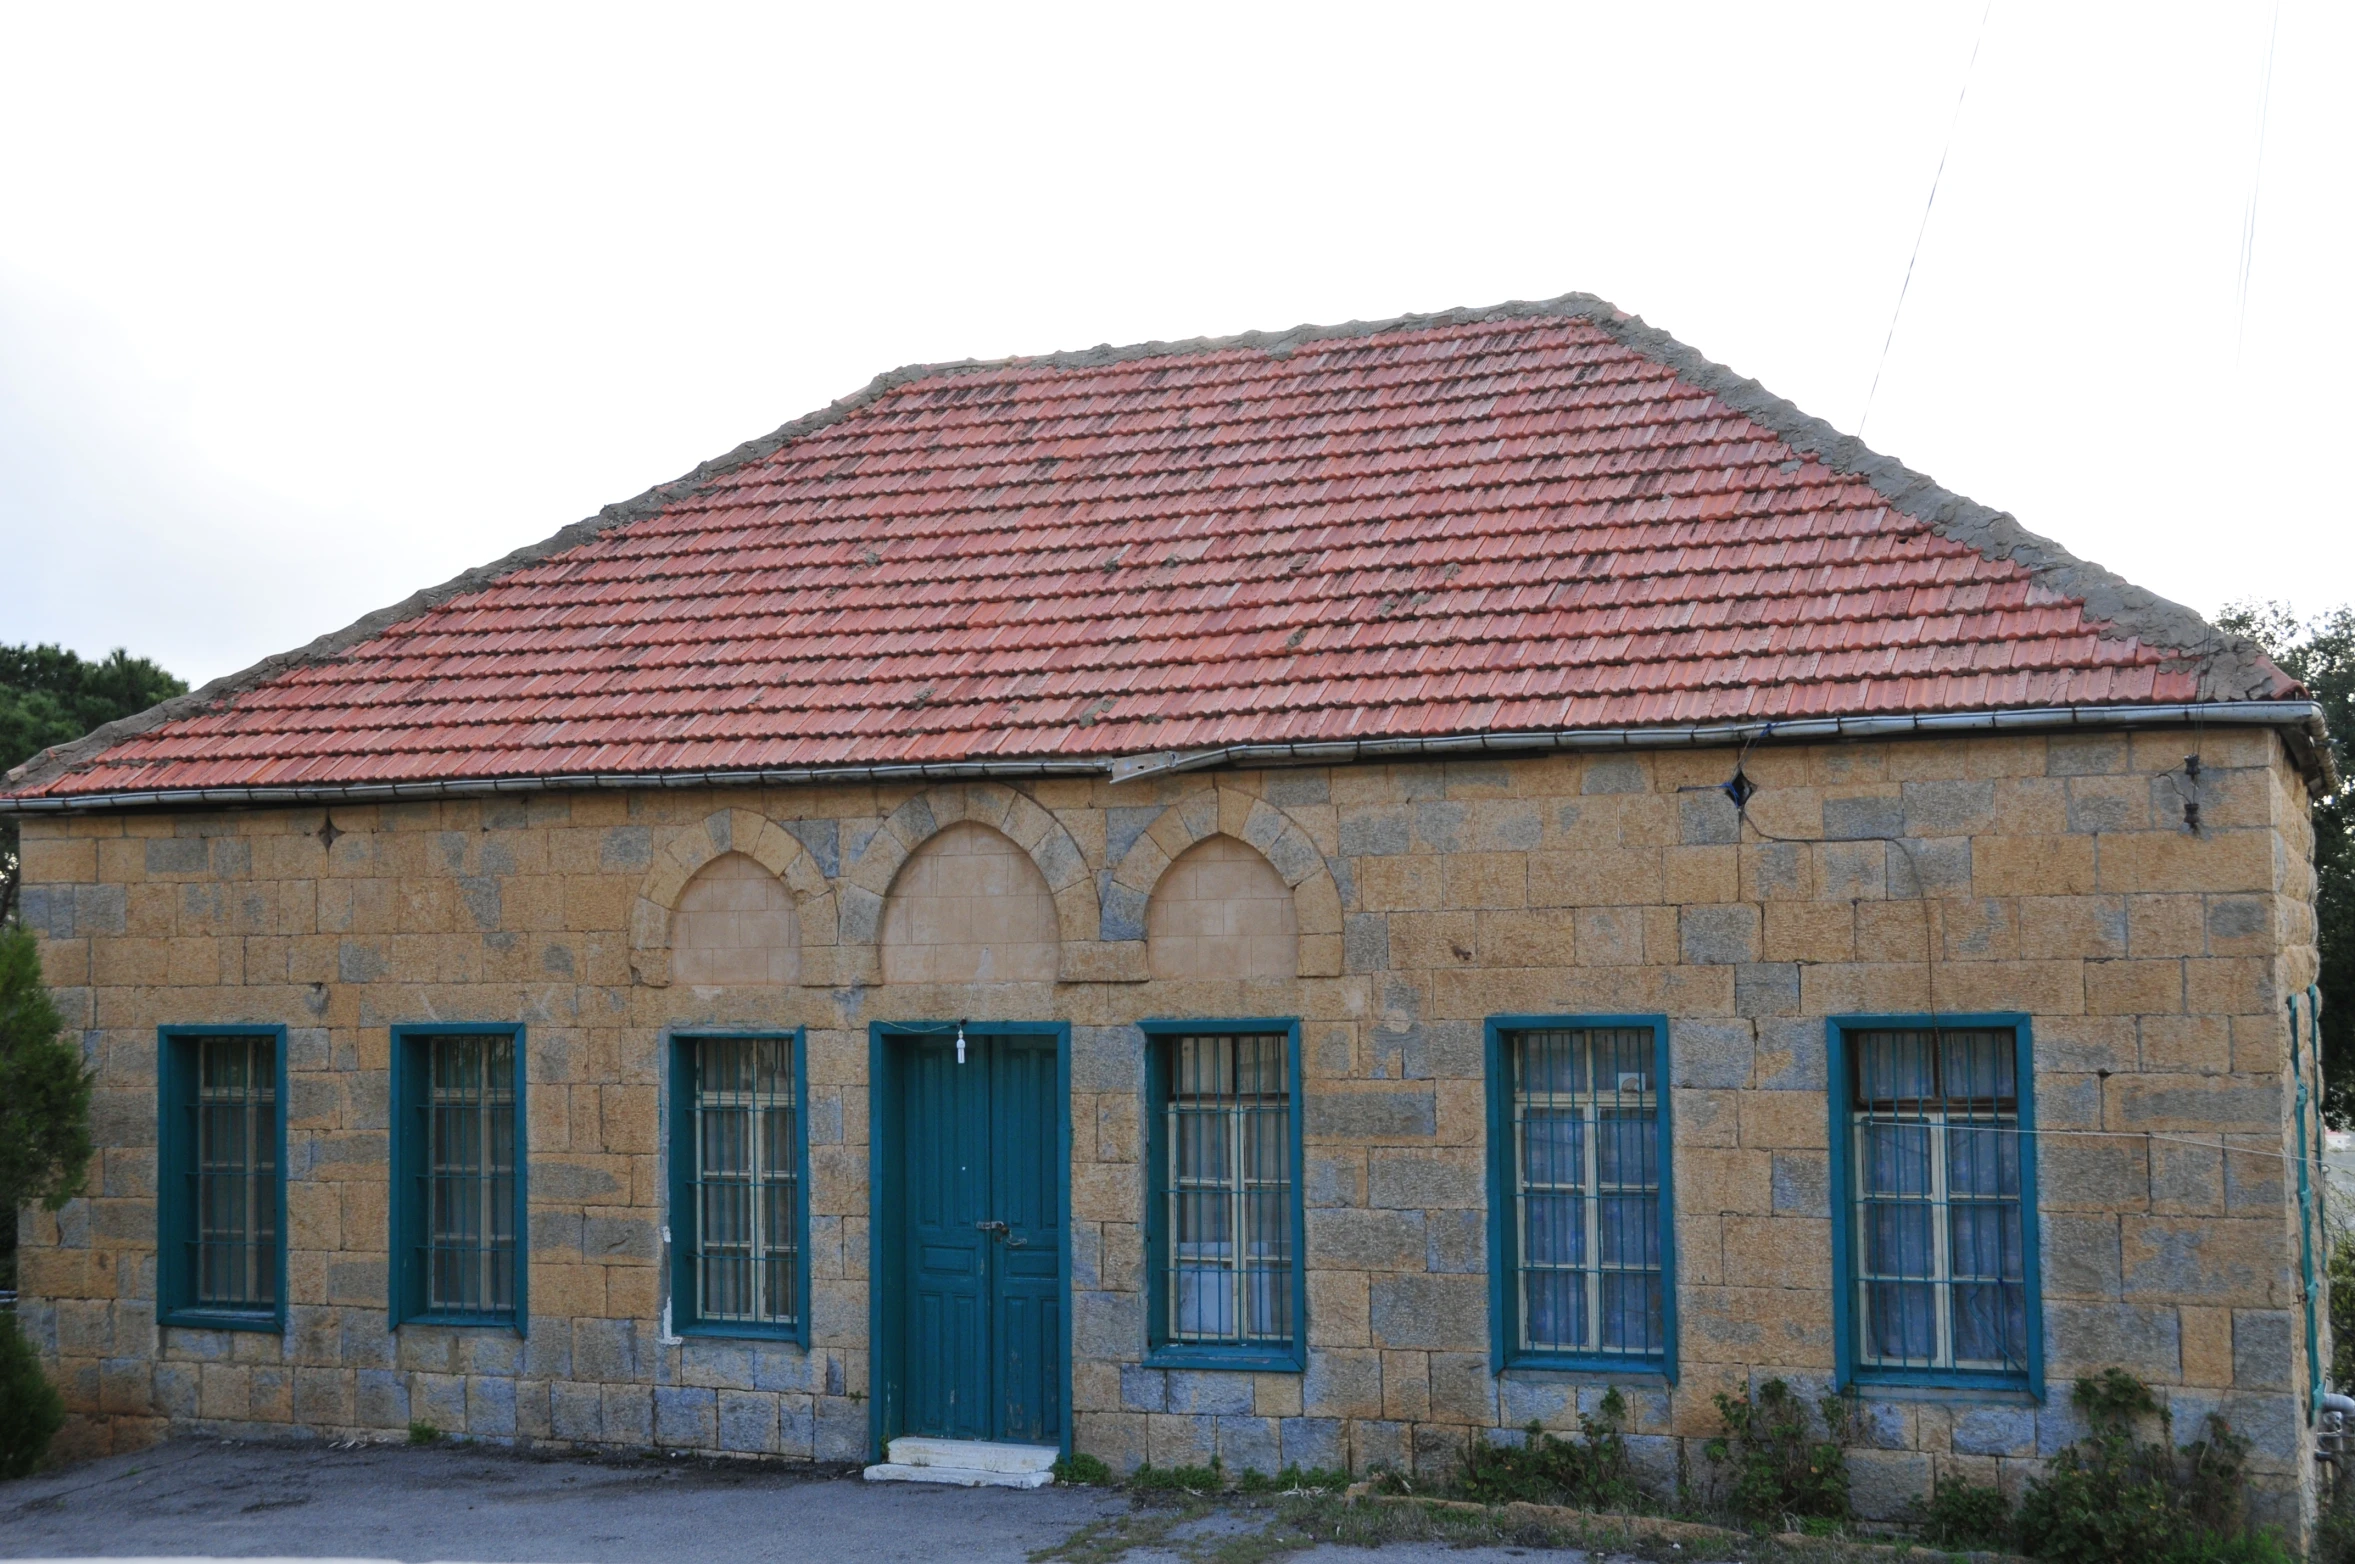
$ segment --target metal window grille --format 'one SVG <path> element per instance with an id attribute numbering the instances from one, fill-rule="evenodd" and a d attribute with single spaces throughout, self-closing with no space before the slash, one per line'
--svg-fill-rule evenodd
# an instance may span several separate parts
<path id="1" fill-rule="evenodd" d="M 1166 1284 L 1167 1332 L 1174 1343 L 1206 1345 L 1289 1345 L 1293 1339 L 1295 1240 L 1293 1221 L 1292 1111 L 1286 1035 L 1179 1036 L 1166 1039 Z"/>
<path id="2" fill-rule="evenodd" d="M 275 1039 L 268 1037 L 203 1037 L 195 1040 L 196 1072 L 194 1155 L 189 1171 L 194 1230 L 189 1237 L 193 1301 L 206 1307 L 265 1310 L 276 1305 L 276 1178 L 277 1120 Z"/>
<path id="3" fill-rule="evenodd" d="M 456 1035 L 430 1038 L 429 1175 L 428 1308 L 487 1312 L 513 1309 L 515 1304 L 516 1104 L 514 1088 L 514 1043 L 512 1037 Z"/>
<path id="4" fill-rule="evenodd" d="M 1520 1347 L 1524 1351 L 1577 1351 L 1643 1357 L 1665 1352 L 1664 1295 L 1660 1230 L 1659 1095 L 1655 1072 L 1655 1036 L 1650 1029 L 1533 1030 L 1512 1036 L 1514 1162 Z"/>
<path id="5" fill-rule="evenodd" d="M 698 1039 L 694 1046 L 694 1112 L 697 1310 L 702 1319 L 785 1325 L 796 1324 L 799 1274 L 797 1125 L 792 1040 L 783 1038 L 723 1039 Z"/>
<path id="6" fill-rule="evenodd" d="M 1852 1062 L 1855 1294 L 1860 1364 L 1923 1370 L 2023 1371 L 2028 1363 L 2016 1039 L 2009 1030 L 1874 1031 L 1855 1034 Z"/>

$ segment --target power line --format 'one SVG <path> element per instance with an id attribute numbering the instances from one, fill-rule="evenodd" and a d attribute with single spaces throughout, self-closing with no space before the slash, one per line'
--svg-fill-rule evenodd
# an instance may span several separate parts
<path id="1" fill-rule="evenodd" d="M 1936 169 L 1890 323 L 1858 426 L 1857 438 L 1861 441 L 1887 360 L 1929 221 L 1943 173 L 1958 127 L 1969 85 L 1991 13 L 1993 0 L 1987 0 L 1948 131 Z"/>

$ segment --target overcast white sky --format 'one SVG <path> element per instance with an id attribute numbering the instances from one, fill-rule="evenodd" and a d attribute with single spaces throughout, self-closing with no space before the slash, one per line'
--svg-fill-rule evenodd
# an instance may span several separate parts
<path id="1" fill-rule="evenodd" d="M 26 5 L 0 4 L 0 641 L 55 640 L 92 655 L 123 644 L 199 681 L 293 645 L 639 491 L 907 363 L 1348 320 L 1584 290 L 1610 298 L 1848 431 L 1857 428 L 1984 3 L 1890 5 L 783 7 Z M 2355 515 L 2345 474 L 2355 309 L 2347 284 L 2355 142 L 2355 6 L 2283 3 L 2244 331 L 2238 289 L 2272 6 L 2074 6 L 1995 0 L 1867 439 L 2087 557 L 2203 610 L 2251 593 L 2315 609 L 2355 597 Z"/>

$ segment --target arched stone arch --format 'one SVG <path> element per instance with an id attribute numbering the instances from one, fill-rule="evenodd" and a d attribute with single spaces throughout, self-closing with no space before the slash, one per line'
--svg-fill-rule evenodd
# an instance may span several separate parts
<path id="1" fill-rule="evenodd" d="M 886 895 L 878 946 L 881 975 L 885 983 L 1051 983 L 1057 979 L 1061 944 L 1053 896 L 1033 860 L 1003 832 L 980 821 L 953 821 L 925 840 L 907 859 Z"/>
<path id="2" fill-rule="evenodd" d="M 1263 853 L 1223 831 L 1200 840 L 1176 857 L 1156 885 L 1146 906 L 1147 971 L 1154 979 L 1290 979 L 1298 973 L 1297 915 L 1292 892 Z"/>
<path id="3" fill-rule="evenodd" d="M 835 982 L 834 957 L 838 942 L 836 897 L 822 870 L 801 842 L 778 823 L 752 810 L 734 809 L 713 813 L 697 827 L 680 833 L 657 854 L 641 883 L 630 917 L 630 962 L 641 983 L 666 987 L 672 980 L 671 961 L 674 918 L 681 896 L 690 881 L 710 863 L 728 853 L 740 853 L 783 881 L 792 899 L 798 935 L 800 984 L 823 987 Z"/>
<path id="4" fill-rule="evenodd" d="M 881 974 L 879 944 L 886 897 L 901 868 L 921 844 L 948 826 L 966 820 L 1002 833 L 1027 854 L 1045 881 L 1054 904 L 1061 950 L 1058 973 L 1067 981 L 1089 969 L 1085 952 L 1099 937 L 1100 908 L 1084 854 L 1058 819 L 1028 796 L 999 783 L 975 782 L 936 786 L 914 796 L 892 811 L 846 876 L 838 892 L 840 944 L 846 955 L 853 951 L 861 980 L 872 981 Z"/>
<path id="5" fill-rule="evenodd" d="M 1143 941 L 1151 895 L 1172 862 L 1197 843 L 1220 833 L 1236 838 L 1262 854 L 1292 892 L 1299 946 L 1298 977 L 1338 976 L 1341 969 L 1342 906 L 1338 887 L 1313 839 L 1277 805 L 1239 790 L 1212 786 L 1193 792 L 1166 807 L 1112 868 L 1102 903 L 1102 927 L 1105 940 Z"/>

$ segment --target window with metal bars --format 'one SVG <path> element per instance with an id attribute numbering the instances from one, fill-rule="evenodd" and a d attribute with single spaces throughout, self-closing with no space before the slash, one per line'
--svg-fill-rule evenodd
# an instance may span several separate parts
<path id="1" fill-rule="evenodd" d="M 779 1337 L 806 1342 L 808 1284 L 805 1262 L 806 1148 L 801 1034 L 677 1035 L 671 1044 L 672 1314 L 675 1329 L 698 1334 Z"/>
<path id="2" fill-rule="evenodd" d="M 1500 1018 L 1490 1023 L 1494 1352 L 1498 1367 L 1602 1365 L 1667 1372 L 1671 1365 L 1674 1313 L 1669 1152 L 1663 1090 L 1665 1022 L 1641 1018 Z"/>
<path id="3" fill-rule="evenodd" d="M 1300 1212 L 1297 1029 L 1291 1022 L 1257 1022 L 1212 1029 L 1200 1023 L 1149 1024 L 1152 1128 L 1149 1233 L 1154 1276 L 1152 1337 L 1156 1361 L 1294 1368 L 1301 1366 L 1305 1286 L 1298 1263 Z"/>
<path id="4" fill-rule="evenodd" d="M 282 1028 L 165 1028 L 159 1035 L 160 1090 L 158 1304 L 163 1323 L 221 1328 L 277 1329 L 284 1316 L 284 1124 L 281 1110 L 284 1033 Z"/>
<path id="5" fill-rule="evenodd" d="M 524 1080 L 522 1028 L 513 1027 L 394 1028 L 397 1098 L 395 1323 L 405 1319 L 521 1325 L 525 1317 L 525 1271 L 519 1236 L 527 1226 L 522 1121 Z"/>
<path id="6" fill-rule="evenodd" d="M 1842 1102 L 1836 1133 L 1844 1214 L 1840 1229 L 1843 1356 L 1857 1379 L 1903 1382 L 2031 1384 L 2040 1374 L 2032 1119 L 2027 1109 L 2030 1062 L 2023 1018 L 1960 1018 L 1948 1022 L 1834 1023 L 1834 1052 Z"/>

